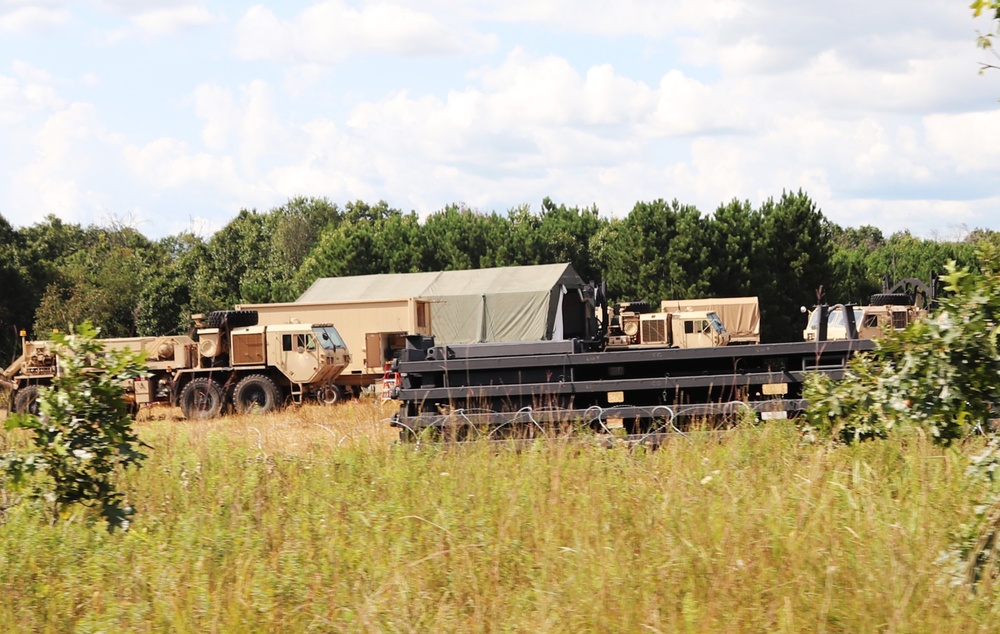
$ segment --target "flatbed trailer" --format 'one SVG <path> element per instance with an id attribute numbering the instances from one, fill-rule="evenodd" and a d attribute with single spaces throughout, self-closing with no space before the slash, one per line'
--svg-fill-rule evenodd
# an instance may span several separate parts
<path id="1" fill-rule="evenodd" d="M 511 431 L 527 432 L 560 424 L 585 424 L 599 432 L 622 426 L 627 434 L 647 434 L 680 424 L 676 419 L 750 409 L 765 418 L 785 417 L 803 411 L 808 405 L 802 397 L 802 385 L 808 373 L 821 373 L 835 379 L 842 379 L 849 359 L 857 353 L 876 349 L 872 340 L 819 341 L 698 348 L 639 347 L 609 350 L 585 340 L 549 341 L 506 344 L 478 344 L 435 346 L 432 337 L 411 337 L 393 367 L 400 377 L 392 396 L 401 404 L 390 425 L 401 429 L 401 438 L 413 438 L 428 430 L 436 431 L 477 429 L 488 434 Z"/>

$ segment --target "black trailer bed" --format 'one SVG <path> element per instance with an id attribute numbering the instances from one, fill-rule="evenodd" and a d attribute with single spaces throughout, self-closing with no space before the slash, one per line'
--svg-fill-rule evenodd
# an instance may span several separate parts
<path id="1" fill-rule="evenodd" d="M 704 415 L 731 407 L 771 412 L 797 412 L 807 405 L 801 398 L 801 386 L 808 373 L 819 372 L 836 379 L 842 379 L 847 361 L 858 352 L 874 350 L 876 344 L 869 340 L 780 343 L 685 349 L 654 347 L 591 351 L 587 342 L 577 340 L 500 344 L 474 344 L 435 347 L 429 338 L 413 338 L 395 365 L 402 378 L 394 395 L 402 405 L 392 424 L 414 433 L 428 427 L 442 428 L 456 425 L 502 427 L 582 420 L 602 429 L 608 417 L 625 419 L 629 431 L 649 430 L 657 419 Z"/>

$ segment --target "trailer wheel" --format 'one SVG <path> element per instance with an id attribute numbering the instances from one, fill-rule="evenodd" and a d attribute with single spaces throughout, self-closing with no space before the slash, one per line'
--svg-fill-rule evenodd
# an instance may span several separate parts
<path id="1" fill-rule="evenodd" d="M 189 419 L 206 419 L 218 417 L 221 412 L 224 401 L 224 395 L 222 387 L 216 382 L 208 378 L 200 377 L 192 380 L 185 386 L 181 392 L 179 399 L 181 410 L 185 417 Z"/>
<path id="2" fill-rule="evenodd" d="M 881 293 L 877 294 L 873 294 L 870 299 L 870 304 L 873 306 L 898 305 L 910 305 L 913 303 L 911 297 L 905 293 Z"/>
<path id="3" fill-rule="evenodd" d="M 254 310 L 226 310 L 224 311 L 214 311 L 209 313 L 206 319 L 206 325 L 210 328 L 218 328 L 222 326 L 224 322 L 230 328 L 244 327 L 257 325 L 258 321 L 258 312 Z"/>
<path id="4" fill-rule="evenodd" d="M 15 413 L 22 414 L 38 415 L 40 410 L 38 399 L 38 385 L 29 385 L 17 391 L 14 400 L 14 409 Z"/>
<path id="5" fill-rule="evenodd" d="M 250 375 L 241 380 L 234 389 L 232 400 L 238 414 L 257 413 L 267 413 L 277 409 L 281 399 L 280 391 L 271 379 L 263 375 Z"/>

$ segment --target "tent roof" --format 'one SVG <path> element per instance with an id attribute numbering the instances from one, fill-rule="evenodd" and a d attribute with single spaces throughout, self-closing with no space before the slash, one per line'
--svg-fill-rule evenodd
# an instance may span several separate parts
<path id="1" fill-rule="evenodd" d="M 485 269 L 418 273 L 381 274 L 318 279 L 298 298 L 298 302 L 342 301 L 364 299 L 393 299 L 407 297 L 439 297 L 547 291 L 558 285 L 577 287 L 583 286 L 583 281 L 569 263 L 542 265 L 502 267 Z"/>

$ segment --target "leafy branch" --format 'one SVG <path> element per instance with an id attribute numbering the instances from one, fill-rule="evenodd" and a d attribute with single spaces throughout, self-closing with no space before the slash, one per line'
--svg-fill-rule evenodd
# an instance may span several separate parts
<path id="1" fill-rule="evenodd" d="M 994 32 L 989 32 L 985 33 L 977 32 L 977 46 L 982 49 L 989 52 L 1000 59 L 1000 55 L 996 50 L 994 46 L 994 40 L 1000 33 L 1000 0 L 974 0 L 969 7 L 973 10 L 973 16 L 977 18 L 981 16 L 984 12 L 992 12 L 994 17 L 993 19 L 997 21 L 997 30 Z M 988 69 L 996 69 L 1000 68 L 998 65 L 981 62 L 980 73 Z"/>
<path id="2" fill-rule="evenodd" d="M 108 524 L 109 531 L 128 528 L 134 510 L 114 485 L 119 469 L 140 465 L 146 457 L 139 449 L 142 445 L 132 427 L 132 419 L 125 396 L 125 384 L 145 374 L 144 354 L 125 350 L 107 350 L 96 337 L 99 331 L 86 321 L 69 334 L 54 332 L 53 339 L 60 362 L 61 374 L 54 379 L 51 387 L 39 389 L 40 415 L 13 415 L 6 423 L 7 429 L 23 429 L 32 433 L 33 451 L 25 452 L 10 451 L 0 459 L 0 468 L 12 490 L 28 489 L 28 496 L 51 504 L 53 525 L 61 518 L 68 518 L 74 505 L 95 507 Z"/>

